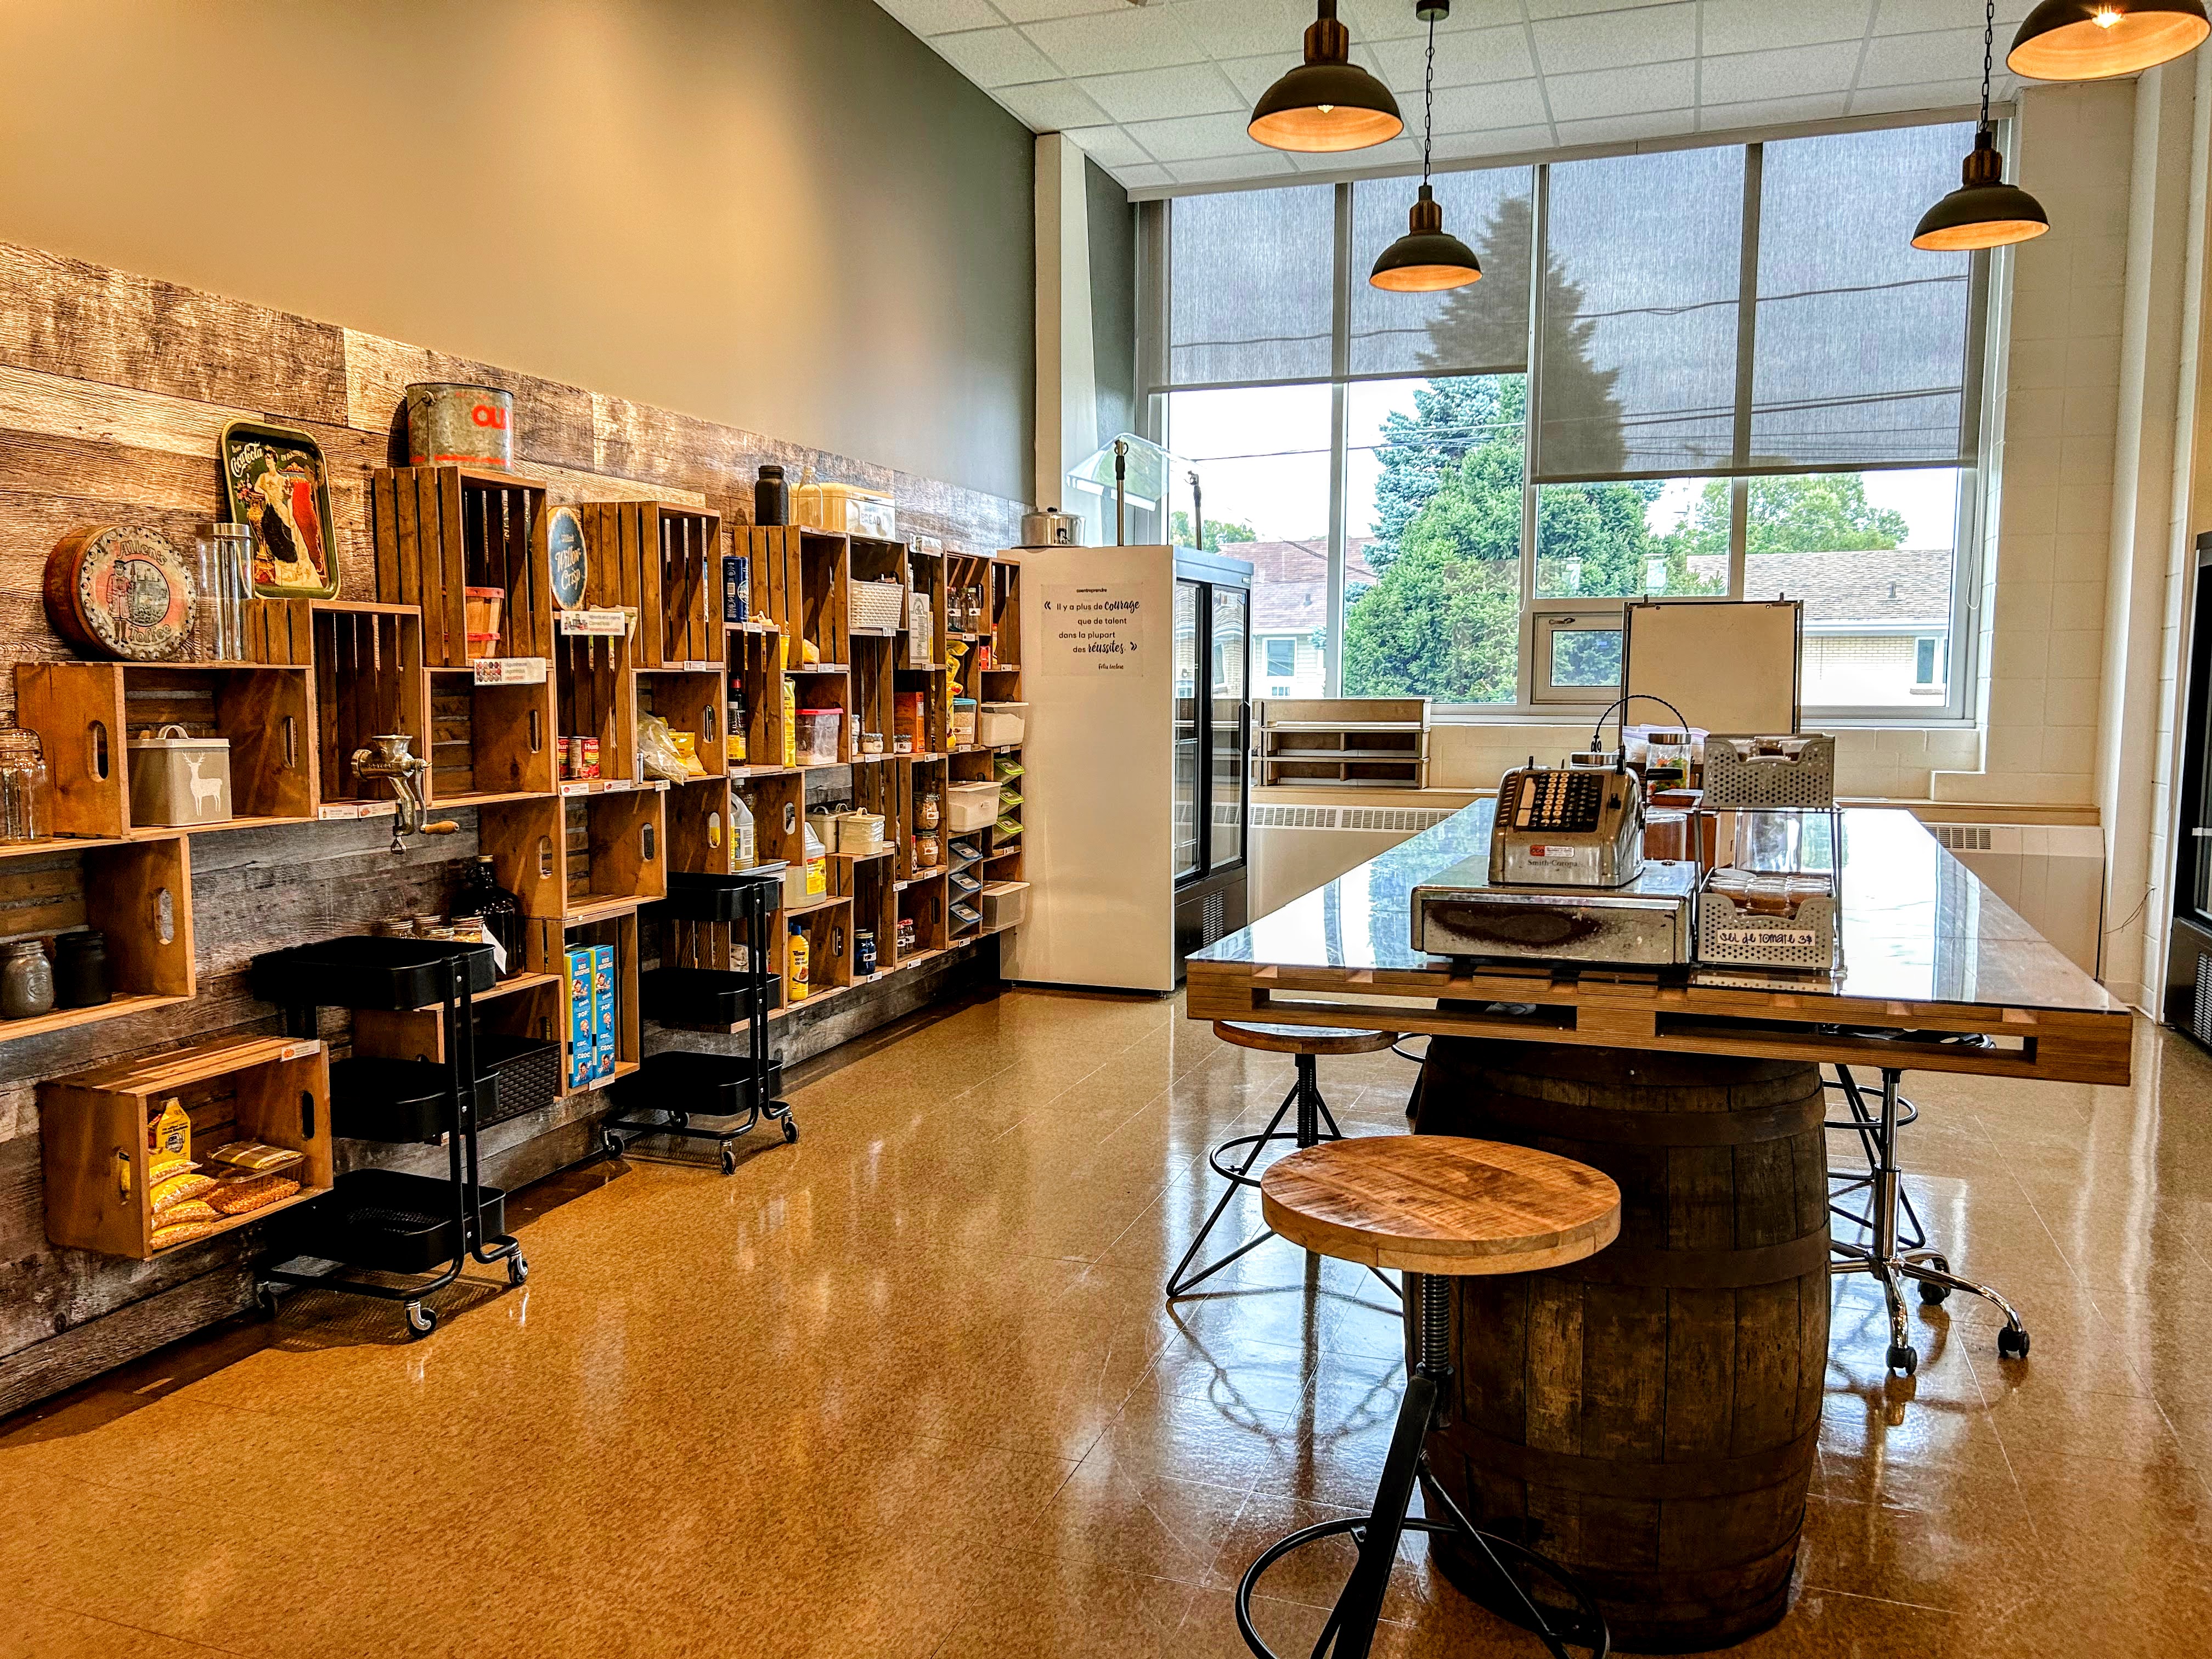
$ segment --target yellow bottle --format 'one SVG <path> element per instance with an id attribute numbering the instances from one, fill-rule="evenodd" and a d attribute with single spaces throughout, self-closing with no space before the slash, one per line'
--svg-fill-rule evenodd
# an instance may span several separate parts
<path id="1" fill-rule="evenodd" d="M 804 999 L 808 993 L 809 945 L 802 925 L 793 924 L 788 937 L 787 988 L 787 1000 L 794 1003 Z"/>
<path id="2" fill-rule="evenodd" d="M 781 678 L 782 733 L 782 764 L 787 768 L 796 766 L 796 721 L 797 701 L 794 681 L 787 675 Z"/>
<path id="3" fill-rule="evenodd" d="M 179 1172 L 191 1164 L 191 1118 L 179 1099 L 172 1097 L 149 1130 L 150 1179 L 158 1180 L 167 1172 Z"/>

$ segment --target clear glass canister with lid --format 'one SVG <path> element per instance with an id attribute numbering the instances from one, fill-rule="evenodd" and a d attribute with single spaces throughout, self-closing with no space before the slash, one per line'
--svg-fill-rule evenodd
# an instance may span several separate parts
<path id="1" fill-rule="evenodd" d="M 0 727 L 0 842 L 21 843 L 37 841 L 51 834 L 50 811 L 51 777 L 38 733 L 26 727 Z"/>
<path id="2" fill-rule="evenodd" d="M 196 603 L 192 627 L 192 656 L 196 660 L 235 662 L 246 660 L 246 618 L 252 594 L 250 526 L 234 522 L 211 522 L 200 524 L 196 530 Z"/>

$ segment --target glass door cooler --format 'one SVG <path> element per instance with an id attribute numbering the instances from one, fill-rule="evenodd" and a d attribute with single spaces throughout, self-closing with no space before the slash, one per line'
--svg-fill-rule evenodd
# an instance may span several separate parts
<path id="1" fill-rule="evenodd" d="M 1174 884 L 1176 979 L 1182 980 L 1186 957 L 1245 925 L 1250 732 L 1248 683 L 1251 568 L 1246 562 L 1176 549 L 1173 611 L 1173 807 L 1171 842 Z"/>

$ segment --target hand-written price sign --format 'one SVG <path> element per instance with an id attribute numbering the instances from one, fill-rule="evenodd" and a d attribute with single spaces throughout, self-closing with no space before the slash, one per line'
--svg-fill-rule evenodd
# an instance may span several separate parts
<path id="1" fill-rule="evenodd" d="M 1048 674 L 1128 673 L 1146 665 L 1145 602 L 1133 587 L 1107 582 L 1048 586 L 1043 590 L 1042 616 L 1045 625 L 1044 659 L 1040 670 Z"/>

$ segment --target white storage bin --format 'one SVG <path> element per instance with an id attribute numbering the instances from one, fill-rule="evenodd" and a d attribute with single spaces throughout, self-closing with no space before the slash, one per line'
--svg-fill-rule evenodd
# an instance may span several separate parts
<path id="1" fill-rule="evenodd" d="M 853 629 L 894 632 L 901 624 L 906 593 L 905 586 L 894 580 L 848 579 L 849 626 Z"/>
<path id="2" fill-rule="evenodd" d="M 881 815 L 857 811 L 840 816 L 836 820 L 836 851 L 846 855 L 865 855 L 875 853 L 882 847 L 884 819 Z"/>
<path id="3" fill-rule="evenodd" d="M 995 822 L 999 813 L 1000 783 L 994 781 L 950 783 L 945 793 L 944 828 L 951 834 L 961 834 L 983 830 Z"/>
<path id="4" fill-rule="evenodd" d="M 980 705 L 976 742 L 984 746 L 1017 745 L 1024 742 L 1028 702 L 985 702 Z"/>
<path id="5" fill-rule="evenodd" d="M 986 885 L 980 896 L 982 927 L 988 931 L 1015 927 L 1024 919 L 1025 897 L 1029 884 L 1026 881 L 994 882 Z"/>
<path id="6" fill-rule="evenodd" d="M 229 742 L 228 738 L 192 738 L 181 724 L 163 725 L 153 737 L 133 738 L 128 742 L 129 787 L 131 824 L 140 828 L 189 826 L 225 822 L 233 817 Z"/>

